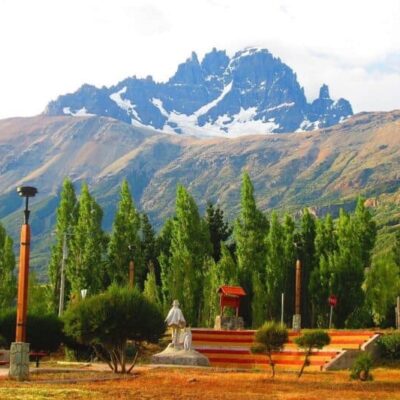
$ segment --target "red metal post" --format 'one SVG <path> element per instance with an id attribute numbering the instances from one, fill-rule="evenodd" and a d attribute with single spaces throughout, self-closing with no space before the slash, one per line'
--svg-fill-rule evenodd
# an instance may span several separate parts
<path id="1" fill-rule="evenodd" d="M 29 257 L 30 253 L 30 225 L 26 223 L 22 225 L 21 232 L 19 271 L 17 309 L 16 341 L 17 342 L 26 342 L 26 326 L 28 298 Z"/>

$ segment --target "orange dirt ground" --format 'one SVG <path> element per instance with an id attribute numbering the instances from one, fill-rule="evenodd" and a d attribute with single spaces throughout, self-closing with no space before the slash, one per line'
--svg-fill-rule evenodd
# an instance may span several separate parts
<path id="1" fill-rule="evenodd" d="M 213 370 L 158 368 L 154 369 L 140 368 L 135 378 L 126 380 L 95 382 L 86 382 L 72 384 L 60 383 L 47 384 L 39 382 L 19 383 L 6 380 L 0 380 L 0 400 L 37 399 L 64 399 L 73 400 L 94 399 L 98 400 L 131 399 L 177 400 L 190 399 L 225 399 L 229 400 L 242 399 L 279 399 L 292 400 L 299 399 L 320 400 L 341 399 L 345 400 L 362 399 L 400 399 L 400 369 L 392 369 L 380 368 L 373 370 L 374 382 L 359 382 L 349 381 L 349 371 L 331 372 L 307 372 L 298 380 L 293 373 L 279 372 L 273 381 L 268 373 L 260 372 L 228 372 Z"/>

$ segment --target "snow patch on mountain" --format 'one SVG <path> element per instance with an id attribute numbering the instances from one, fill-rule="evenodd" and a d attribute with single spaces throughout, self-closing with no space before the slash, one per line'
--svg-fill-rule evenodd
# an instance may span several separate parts
<path id="1" fill-rule="evenodd" d="M 231 82 L 226 86 L 225 86 L 222 92 L 219 97 L 207 104 L 198 109 L 194 114 L 197 118 L 198 117 L 205 114 L 210 110 L 216 106 L 217 106 L 220 101 L 231 91 L 232 87 L 232 82 Z"/>
<path id="2" fill-rule="evenodd" d="M 117 104 L 121 109 L 125 110 L 128 114 L 133 116 L 136 119 L 140 121 L 140 118 L 135 108 L 135 105 L 131 103 L 132 102 L 128 99 L 124 99 L 122 98 L 122 94 L 126 93 L 127 88 L 126 86 L 117 92 L 113 93 L 109 95 L 109 98 Z"/>

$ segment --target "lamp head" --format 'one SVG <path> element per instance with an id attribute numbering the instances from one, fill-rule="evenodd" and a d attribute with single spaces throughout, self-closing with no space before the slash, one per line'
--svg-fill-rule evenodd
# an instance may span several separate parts
<path id="1" fill-rule="evenodd" d="M 18 194 L 22 197 L 34 197 L 37 193 L 38 192 L 37 188 L 29 186 L 21 186 L 17 188 L 17 190 Z"/>

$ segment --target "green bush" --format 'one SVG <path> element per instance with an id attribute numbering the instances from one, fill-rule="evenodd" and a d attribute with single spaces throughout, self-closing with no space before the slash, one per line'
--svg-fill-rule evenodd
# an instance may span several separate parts
<path id="1" fill-rule="evenodd" d="M 27 335 L 26 341 L 30 344 L 30 349 L 33 351 L 41 351 L 52 352 L 58 349 L 63 339 L 62 322 L 56 315 L 52 314 L 43 315 L 33 314 L 34 315 L 29 314 L 27 317 L 27 325 L 26 329 Z M 11 343 L 15 341 L 16 325 L 16 310 L 9 310 L 4 312 L 0 316 L 0 335 L 4 337 L 6 347 L 10 347 Z"/>
<path id="2" fill-rule="evenodd" d="M 251 348 L 252 353 L 263 353 L 267 355 L 272 371 L 272 377 L 276 376 L 275 375 L 275 362 L 273 361 L 272 354 L 275 351 L 281 351 L 284 345 L 288 340 L 288 333 L 287 328 L 283 325 L 274 321 L 266 322 L 258 329 L 255 335 L 255 344 Z"/>
<path id="3" fill-rule="evenodd" d="M 130 372 L 135 363 L 135 359 L 130 369 L 126 370 L 126 357 L 127 341 L 131 340 L 138 350 L 142 341 L 157 342 L 165 331 L 164 319 L 158 308 L 135 289 L 112 285 L 106 292 L 90 297 L 71 305 L 64 314 L 64 328 L 66 335 L 73 338 L 79 343 L 92 346 L 97 356 L 107 362 L 111 369 L 115 372 Z"/>
<path id="4" fill-rule="evenodd" d="M 359 380 L 363 381 L 372 380 L 372 376 L 370 370 L 372 367 L 372 358 L 370 354 L 366 352 L 363 352 L 358 355 L 351 368 L 350 378 L 355 380 Z"/>
<path id="5" fill-rule="evenodd" d="M 313 331 L 309 331 L 304 333 L 303 335 L 296 338 L 294 340 L 298 347 L 302 348 L 305 352 L 305 358 L 302 366 L 298 374 L 299 379 L 304 371 L 304 368 L 310 364 L 309 357 L 311 353 L 313 348 L 320 349 L 327 345 L 329 345 L 330 341 L 330 336 L 325 331 L 321 330 L 315 330 Z"/>
<path id="6" fill-rule="evenodd" d="M 386 359 L 399 360 L 400 358 L 400 332 L 384 335 L 379 338 L 377 342 L 381 353 L 381 357 Z"/>

